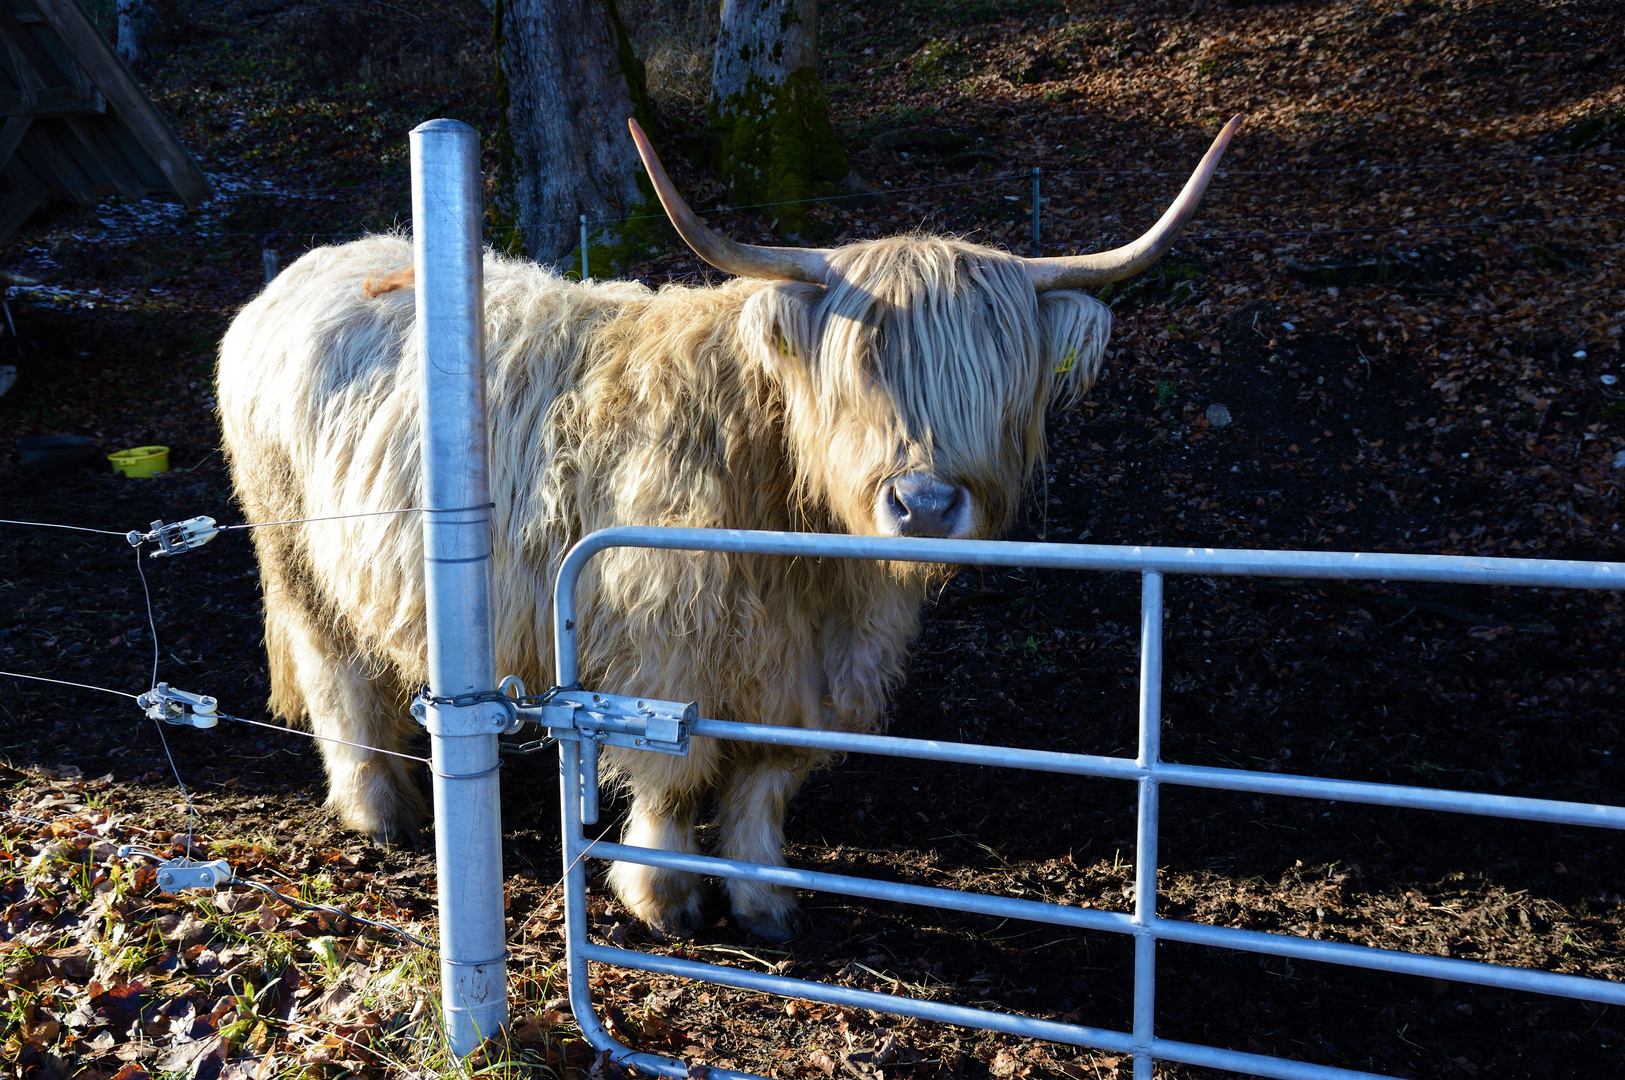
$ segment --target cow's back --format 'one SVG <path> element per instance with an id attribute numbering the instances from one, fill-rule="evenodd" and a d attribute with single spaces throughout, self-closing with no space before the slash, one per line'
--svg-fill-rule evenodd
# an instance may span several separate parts
<path id="1" fill-rule="evenodd" d="M 411 241 L 399 236 L 379 236 L 310 252 L 290 266 L 238 315 L 222 341 L 218 385 L 223 438 L 240 504 L 251 521 L 372 515 L 255 530 L 271 632 L 279 606 L 289 606 L 333 629 L 337 645 L 387 661 L 408 682 L 422 679 L 424 663 L 421 522 L 417 513 L 379 514 L 422 505 L 419 435 L 420 358 L 415 339 L 415 292 L 409 287 L 372 295 L 365 286 L 411 265 Z M 489 399 L 497 447 L 491 465 L 499 606 L 531 625 L 521 612 L 544 597 L 536 572 L 568 538 L 566 527 L 535 533 L 536 480 L 548 472 L 550 414 L 578 379 L 592 327 L 649 292 L 638 285 L 614 284 L 582 288 L 537 265 L 487 256 L 485 278 Z M 511 670 L 535 667 L 534 629 L 511 625 L 498 630 L 502 646 Z"/>

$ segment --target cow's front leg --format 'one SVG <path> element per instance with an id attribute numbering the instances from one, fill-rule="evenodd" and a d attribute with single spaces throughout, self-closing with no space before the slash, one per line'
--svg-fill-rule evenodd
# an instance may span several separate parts
<path id="1" fill-rule="evenodd" d="M 720 854 L 729 859 L 783 866 L 783 822 L 788 802 L 806 778 L 811 763 L 801 757 L 775 757 L 738 766 L 720 793 Z M 733 915 L 742 928 L 769 941 L 782 942 L 798 936 L 807 924 L 790 889 L 731 877 L 727 883 Z"/>
<path id="2" fill-rule="evenodd" d="M 328 806 L 350 828 L 364 833 L 380 844 L 402 844 L 415 847 L 421 842 L 419 829 L 428 812 L 410 768 L 398 754 L 410 723 L 393 699 L 390 683 L 367 670 L 367 665 L 299 614 L 273 610 L 267 597 L 267 639 L 274 670 L 283 680 L 292 674 L 328 774 Z M 280 687 L 277 695 L 286 701 L 294 697 L 293 687 Z"/>
<path id="3" fill-rule="evenodd" d="M 607 880 L 623 904 L 658 935 L 668 939 L 690 937 L 704 927 L 702 879 L 690 873 L 618 861 L 611 868 Z M 693 831 L 700 791 L 636 790 L 623 831 L 622 842 L 628 845 L 695 854 L 698 850 Z"/>

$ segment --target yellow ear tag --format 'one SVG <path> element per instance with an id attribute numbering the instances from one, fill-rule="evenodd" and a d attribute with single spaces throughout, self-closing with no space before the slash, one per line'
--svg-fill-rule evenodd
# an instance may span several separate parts
<path id="1" fill-rule="evenodd" d="M 788 357 L 793 355 L 787 344 L 787 339 L 781 338 L 779 342 L 781 356 Z"/>
<path id="2" fill-rule="evenodd" d="M 1077 348 L 1071 347 L 1064 354 L 1060 364 L 1054 369 L 1054 374 L 1065 374 L 1070 372 L 1074 368 L 1077 358 Z"/>

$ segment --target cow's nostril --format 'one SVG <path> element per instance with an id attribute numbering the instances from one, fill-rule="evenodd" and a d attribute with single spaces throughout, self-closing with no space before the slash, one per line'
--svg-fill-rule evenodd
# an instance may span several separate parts
<path id="1" fill-rule="evenodd" d="M 944 537 L 954 534 L 956 521 L 961 517 L 966 495 L 962 489 L 925 474 L 909 474 L 889 481 L 885 489 L 884 508 L 900 536 Z"/>
<path id="2" fill-rule="evenodd" d="M 897 520 L 901 520 L 907 517 L 909 513 L 908 508 L 899 496 L 896 481 L 891 481 L 886 485 L 885 494 L 887 508 Z"/>

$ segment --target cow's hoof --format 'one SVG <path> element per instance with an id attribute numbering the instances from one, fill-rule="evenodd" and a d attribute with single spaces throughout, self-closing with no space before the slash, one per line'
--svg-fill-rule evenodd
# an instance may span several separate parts
<path id="1" fill-rule="evenodd" d="M 705 926 L 705 920 L 699 905 L 696 904 L 663 912 L 654 918 L 646 920 L 646 924 L 653 935 L 664 941 L 680 941 L 692 940 Z"/>
<path id="2" fill-rule="evenodd" d="M 810 919 L 796 906 L 787 906 L 776 911 L 752 913 L 733 912 L 734 921 L 750 935 L 772 943 L 785 943 L 803 935 L 810 928 Z"/>
<path id="3" fill-rule="evenodd" d="M 414 852 L 422 852 L 433 847 L 423 829 L 416 824 L 404 825 L 397 824 L 372 830 L 366 833 L 374 843 L 383 848 L 405 849 Z"/>

